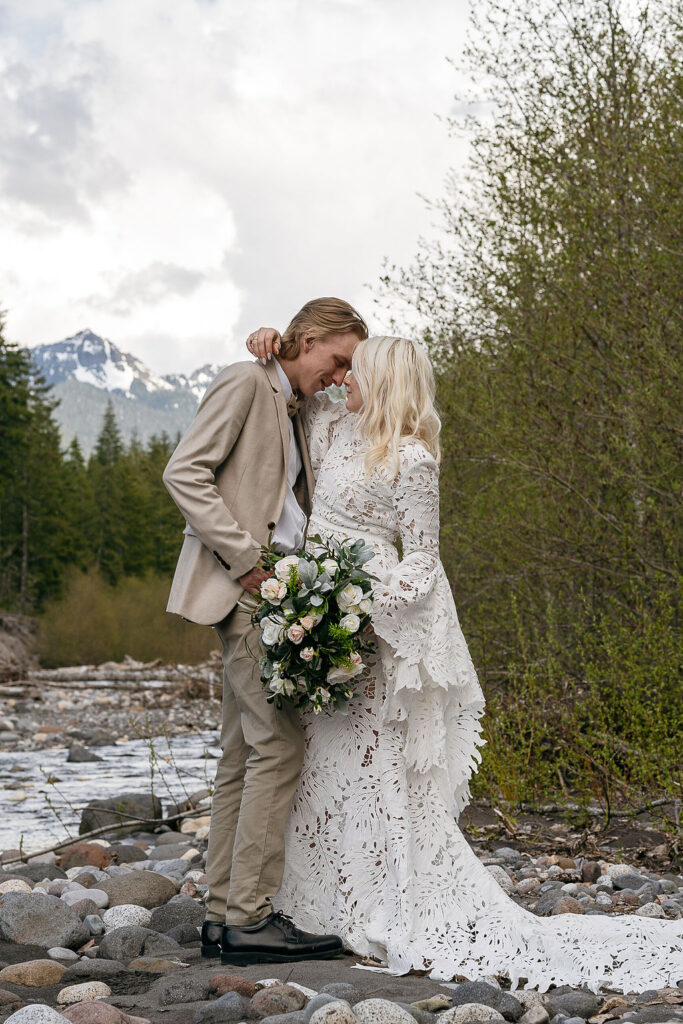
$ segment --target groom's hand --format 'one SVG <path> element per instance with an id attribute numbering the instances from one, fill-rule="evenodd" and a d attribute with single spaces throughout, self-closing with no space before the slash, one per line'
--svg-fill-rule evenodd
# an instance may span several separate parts
<path id="1" fill-rule="evenodd" d="M 271 359 L 273 354 L 277 355 L 280 349 L 281 337 L 277 330 L 270 328 L 261 328 L 249 335 L 246 344 L 249 351 L 258 358 L 265 365 L 268 359 Z"/>
<path id="2" fill-rule="evenodd" d="M 238 579 L 244 590 L 258 596 L 260 595 L 260 586 L 263 581 L 269 578 L 271 574 L 267 571 L 259 564 Z"/>

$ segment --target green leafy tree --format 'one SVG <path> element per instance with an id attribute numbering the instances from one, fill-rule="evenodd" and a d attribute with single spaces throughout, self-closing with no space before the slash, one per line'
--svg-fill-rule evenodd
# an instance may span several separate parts
<path id="1" fill-rule="evenodd" d="M 680 413 L 683 178 L 683 55 L 680 5 L 658 0 L 634 14 L 613 0 L 504 4 L 493 1 L 481 13 L 468 53 L 484 115 L 467 123 L 473 157 L 466 180 L 453 179 L 441 207 L 446 241 L 423 249 L 411 269 L 389 272 L 384 285 L 426 323 L 425 337 L 439 371 L 439 399 L 444 421 L 443 550 L 475 655 L 491 698 L 489 767 L 505 745 L 528 750 L 526 765 L 512 764 L 513 753 L 499 754 L 508 778 L 531 779 L 530 760 L 543 760 L 535 796 L 586 769 L 601 794 L 605 789 L 592 752 L 571 764 L 570 732 L 590 733 L 587 690 L 612 703 L 614 728 L 626 728 L 616 712 L 617 689 L 592 674 L 589 688 L 582 651 L 598 626 L 604 637 L 611 621 L 615 636 L 650 635 L 652 609 L 678 602 L 680 553 Z M 642 722 L 621 740 L 634 752 L 613 764 L 618 777 L 642 780 Z M 675 726 L 681 705 L 671 672 L 661 671 L 662 687 L 650 712 Z M 512 701 L 522 710 L 513 732 L 497 729 Z M 541 693 L 550 695 L 535 732 L 529 728 Z M 618 654 L 614 644 L 602 650 L 606 666 Z M 676 630 L 677 615 L 671 615 L 666 629 Z"/>

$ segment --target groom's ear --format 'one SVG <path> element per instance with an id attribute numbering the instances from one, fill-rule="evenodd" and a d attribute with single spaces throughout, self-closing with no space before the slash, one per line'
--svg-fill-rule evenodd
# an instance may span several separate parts
<path id="1" fill-rule="evenodd" d="M 304 334 L 302 341 L 302 347 L 304 352 L 308 352 L 314 347 L 315 341 L 315 337 L 309 334 Z"/>

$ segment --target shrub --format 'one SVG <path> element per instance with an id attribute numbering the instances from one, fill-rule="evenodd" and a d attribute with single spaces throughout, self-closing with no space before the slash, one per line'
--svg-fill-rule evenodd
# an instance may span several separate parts
<path id="1" fill-rule="evenodd" d="M 108 585 L 95 569 L 87 572 L 72 571 L 67 580 L 62 597 L 49 603 L 39 620 L 38 653 L 44 667 L 52 667 L 85 663 L 94 664 L 109 660 L 120 661 L 126 653 L 137 660 L 149 661 L 158 658 L 165 662 L 195 663 L 204 659 L 219 645 L 212 629 L 189 623 L 165 612 L 170 578 L 155 575 L 123 578 L 114 586 Z"/>

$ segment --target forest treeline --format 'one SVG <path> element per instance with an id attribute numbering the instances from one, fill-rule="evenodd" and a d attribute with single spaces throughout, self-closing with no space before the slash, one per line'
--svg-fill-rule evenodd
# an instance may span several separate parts
<path id="1" fill-rule="evenodd" d="M 474 791 L 511 802 L 569 798 L 610 808 L 656 796 L 681 797 L 680 735 L 683 728 L 680 625 L 681 457 L 683 430 L 680 396 L 683 323 L 683 23 L 680 0 L 654 0 L 639 12 L 611 0 L 497 3 L 482 6 L 467 54 L 477 91 L 465 125 L 472 157 L 466 174 L 451 176 L 445 198 L 432 206 L 443 227 L 439 244 L 422 245 L 412 266 L 386 269 L 380 301 L 392 309 L 398 329 L 417 322 L 435 363 L 443 428 L 441 544 L 462 622 L 487 697 L 486 746 Z M 118 600 L 140 629 L 136 608 L 149 615 L 148 637 L 170 644 L 157 617 L 179 548 L 181 521 L 160 480 L 173 443 L 168 437 L 123 447 L 110 414 L 87 464 L 75 444 L 61 454 L 48 396 L 20 350 L 0 341 L 0 542 L 3 560 L 0 605 L 41 612 L 50 623 L 53 653 L 71 623 Z M 158 591 L 145 608 L 145 586 Z"/>
<path id="2" fill-rule="evenodd" d="M 493 2 L 481 5 L 466 57 L 476 92 L 463 106 L 472 114 L 450 124 L 453 134 L 468 133 L 471 157 L 466 173 L 451 175 L 444 198 L 432 206 L 442 228 L 441 242 L 422 246 L 411 267 L 386 269 L 382 301 L 395 311 L 396 325 L 419 321 L 439 372 L 438 397 L 443 420 L 442 552 L 474 659 L 488 692 L 486 767 L 476 785 L 511 797 L 571 792 L 613 807 L 635 790 L 681 798 L 683 703 L 680 630 L 683 301 L 683 9 L 680 0 L 660 0 L 636 5 L 610 0 Z"/>
<path id="3" fill-rule="evenodd" d="M 177 441 L 164 435 L 124 445 L 111 406 L 107 408 L 94 451 L 86 461 L 76 439 L 63 451 L 54 412 L 55 403 L 33 363 L 30 352 L 6 341 L 0 327 L 0 608 L 40 616 L 40 652 L 46 664 L 88 663 L 121 658 L 127 653 L 139 658 L 163 657 L 167 660 L 198 660 L 216 646 L 210 633 L 165 615 L 166 597 L 182 539 L 183 519 L 163 487 L 162 472 Z"/>

